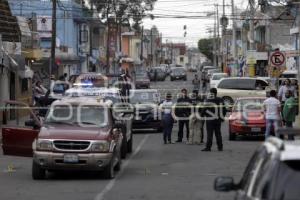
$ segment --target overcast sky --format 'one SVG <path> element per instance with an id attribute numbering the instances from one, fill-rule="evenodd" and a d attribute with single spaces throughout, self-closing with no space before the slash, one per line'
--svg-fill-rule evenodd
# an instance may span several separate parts
<path id="1" fill-rule="evenodd" d="M 149 28 L 154 25 L 158 27 L 159 31 L 163 33 L 163 43 L 167 40 L 170 42 L 185 42 L 189 46 L 197 46 L 197 41 L 201 38 L 209 37 L 207 36 L 214 34 L 207 32 L 209 28 L 213 30 L 214 20 L 214 16 L 209 17 L 205 17 L 201 19 L 195 19 L 155 18 L 155 20 L 145 19 L 143 24 L 145 28 Z M 195 16 L 207 16 L 207 12 L 214 12 L 215 8 L 214 4 L 219 4 L 219 14 L 223 13 L 221 5 L 223 4 L 223 0 L 158 0 L 151 14 L 158 15 Z M 236 6 L 240 8 L 246 8 L 248 4 L 248 0 L 234 0 Z M 225 0 L 226 9 L 225 12 L 227 14 L 231 14 L 231 0 Z M 187 34 L 186 38 L 183 37 L 184 33 L 183 26 L 187 24 Z"/>

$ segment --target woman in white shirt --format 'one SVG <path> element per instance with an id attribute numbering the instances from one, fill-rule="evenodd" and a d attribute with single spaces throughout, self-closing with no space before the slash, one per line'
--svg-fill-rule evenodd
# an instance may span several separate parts
<path id="1" fill-rule="evenodd" d="M 160 106 L 162 113 L 163 134 L 164 145 L 165 144 L 169 143 L 170 144 L 172 143 L 171 138 L 173 126 L 174 120 L 172 114 L 172 108 L 173 104 L 172 99 L 172 94 L 167 92 L 166 99 Z"/>

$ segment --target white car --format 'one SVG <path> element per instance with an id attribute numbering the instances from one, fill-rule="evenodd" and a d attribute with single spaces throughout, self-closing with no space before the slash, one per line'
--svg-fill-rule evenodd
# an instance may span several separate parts
<path id="1" fill-rule="evenodd" d="M 259 78 L 241 77 L 231 77 L 227 78 L 222 78 L 216 87 L 218 93 L 218 97 L 221 97 L 224 101 L 225 105 L 230 106 L 232 105 L 237 98 L 248 97 L 266 97 L 267 95 L 268 90 L 270 90 L 270 86 L 269 86 L 268 82 L 265 81 Z"/>
<path id="2" fill-rule="evenodd" d="M 224 78 L 228 77 L 228 74 L 226 73 L 213 73 L 210 79 L 210 88 L 215 88 L 218 83 L 219 83 L 222 78 Z"/>

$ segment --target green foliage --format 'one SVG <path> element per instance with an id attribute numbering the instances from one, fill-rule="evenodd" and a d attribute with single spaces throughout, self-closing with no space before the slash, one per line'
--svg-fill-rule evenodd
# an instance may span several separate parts
<path id="1" fill-rule="evenodd" d="M 149 11 L 153 10 L 154 4 L 157 0 L 97 0 L 99 1 L 94 1 L 94 4 L 99 12 L 102 16 L 103 20 L 107 18 L 107 15 L 111 16 L 116 17 L 117 23 L 123 23 L 128 22 L 126 23 L 132 22 L 134 28 L 139 28 L 142 20 L 146 15 L 147 11 Z"/>
<path id="2" fill-rule="evenodd" d="M 199 51 L 205 55 L 208 59 L 212 60 L 213 58 L 213 45 L 214 39 L 212 38 L 208 38 L 210 39 L 204 38 L 206 39 L 200 39 L 198 42 L 198 47 Z"/>

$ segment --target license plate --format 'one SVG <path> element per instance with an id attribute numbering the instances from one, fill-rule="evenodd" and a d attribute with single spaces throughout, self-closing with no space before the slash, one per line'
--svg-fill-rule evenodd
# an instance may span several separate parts
<path id="1" fill-rule="evenodd" d="M 79 161 L 78 155 L 74 154 L 65 154 L 64 157 L 64 163 L 78 163 Z"/>
<path id="2" fill-rule="evenodd" d="M 261 128 L 251 128 L 251 132 L 261 132 Z"/>

